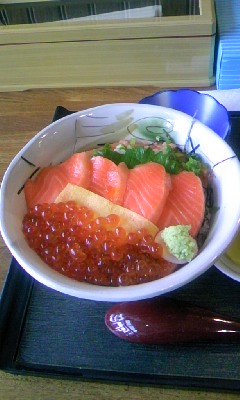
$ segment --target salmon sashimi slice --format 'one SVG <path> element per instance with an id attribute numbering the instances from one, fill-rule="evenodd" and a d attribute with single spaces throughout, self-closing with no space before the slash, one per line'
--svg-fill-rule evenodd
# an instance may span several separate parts
<path id="1" fill-rule="evenodd" d="M 183 171 L 178 174 L 171 176 L 172 186 L 166 203 L 162 213 L 157 223 L 160 230 L 170 226 L 174 226 L 179 224 L 184 225 L 190 225 L 191 227 L 189 232 L 194 238 L 199 231 L 203 221 L 205 209 L 205 199 L 204 192 L 201 180 L 193 172 Z"/>
<path id="2" fill-rule="evenodd" d="M 129 171 L 125 163 L 121 163 L 117 165 L 112 161 L 108 159 L 101 156 L 96 156 L 91 158 L 92 168 L 92 176 L 89 188 L 88 189 L 94 193 L 99 195 L 114 203 L 115 204 L 122 205 L 123 201 L 123 197 L 125 193 L 127 180 Z"/>
<path id="3" fill-rule="evenodd" d="M 71 183 L 86 188 L 89 186 L 91 178 L 91 162 L 89 156 L 85 152 L 81 153 L 76 153 L 62 163 L 58 165 L 46 167 L 41 170 L 34 181 L 28 179 L 24 186 L 25 197 L 28 208 L 32 207 L 37 204 L 49 203 L 53 203 L 61 191 L 65 188 L 68 183 Z"/>
<path id="4" fill-rule="evenodd" d="M 145 164 L 139 165 L 130 170 L 127 182 L 126 192 L 124 197 L 123 206 L 145 217 L 155 224 L 158 221 L 166 202 L 170 188 L 171 182 L 170 176 L 166 172 L 164 167 L 158 163 L 150 162 Z"/>

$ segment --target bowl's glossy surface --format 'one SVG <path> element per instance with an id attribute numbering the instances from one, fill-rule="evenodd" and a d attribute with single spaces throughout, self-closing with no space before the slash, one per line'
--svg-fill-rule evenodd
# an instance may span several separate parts
<path id="1" fill-rule="evenodd" d="M 194 117 L 214 131 L 220 136 L 225 139 L 230 132 L 231 127 L 228 113 L 225 107 L 221 104 L 213 97 L 211 95 L 205 94 L 189 89 L 181 89 L 177 90 L 165 90 L 157 92 L 150 96 L 144 98 L 139 101 L 140 104 L 149 104 L 167 107 L 183 112 Z"/>
<path id="2" fill-rule="evenodd" d="M 76 297 L 102 301 L 128 301 L 153 297 L 173 290 L 186 284 L 207 270 L 225 250 L 238 230 L 240 218 L 240 165 L 233 151 L 218 135 L 198 121 L 192 125 L 193 119 L 184 113 L 167 108 L 149 105 L 128 103 L 106 105 L 78 112 L 53 123 L 37 134 L 14 158 L 5 174 L 1 187 L 0 200 L 0 224 L 2 236 L 13 255 L 22 267 L 37 280 L 56 290 Z M 167 130 L 178 144 L 183 148 L 188 137 L 191 128 L 191 139 L 190 143 L 196 150 L 211 167 L 215 166 L 212 175 L 212 184 L 214 192 L 215 204 L 219 209 L 215 216 L 205 243 L 198 255 L 193 261 L 167 277 L 148 283 L 126 287 L 103 287 L 75 281 L 56 272 L 45 264 L 28 246 L 22 233 L 22 220 L 26 210 L 25 198 L 22 189 L 25 182 L 37 168 L 58 163 L 69 157 L 74 152 L 88 149 L 103 143 L 115 141 L 126 137 L 148 138 L 152 139 L 161 132 Z"/>

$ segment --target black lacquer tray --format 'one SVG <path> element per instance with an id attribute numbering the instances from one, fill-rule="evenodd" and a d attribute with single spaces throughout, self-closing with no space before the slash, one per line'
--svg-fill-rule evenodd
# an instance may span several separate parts
<path id="1" fill-rule="evenodd" d="M 125 342 L 112 335 L 104 326 L 104 314 L 112 303 L 77 299 L 57 292 L 42 285 L 29 276 L 13 259 L 10 266 L 0 301 L 0 369 L 19 374 L 29 374 L 90 380 L 158 385 L 163 386 L 207 388 L 234 391 L 240 391 L 240 344 L 199 344 L 167 346 L 147 346 Z M 240 284 L 226 277 L 214 267 L 184 287 L 173 292 L 170 297 L 183 299 L 240 320 Z M 228 141 L 239 156 L 240 150 L 240 112 L 230 112 L 232 129 Z M 58 107 L 53 118 L 57 119 L 71 112 L 62 107 Z"/>

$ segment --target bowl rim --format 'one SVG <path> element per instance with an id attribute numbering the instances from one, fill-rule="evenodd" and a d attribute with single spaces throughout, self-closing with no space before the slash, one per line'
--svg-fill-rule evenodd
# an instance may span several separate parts
<path id="1" fill-rule="evenodd" d="M 235 281 L 240 282 L 240 265 L 237 264 L 231 260 L 230 259 L 226 253 L 225 252 L 222 256 L 215 261 L 214 266 L 221 272 L 228 277 L 234 280 Z M 235 267 L 237 268 L 235 269 L 239 269 L 239 272 L 237 272 L 232 268 Z"/>

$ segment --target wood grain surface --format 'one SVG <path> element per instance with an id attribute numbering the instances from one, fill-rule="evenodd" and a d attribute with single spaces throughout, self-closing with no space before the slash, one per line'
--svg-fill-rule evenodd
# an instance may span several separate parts
<path id="1" fill-rule="evenodd" d="M 127 88 L 109 88 L 49 90 L 33 90 L 22 92 L 0 93 L 0 180 L 11 160 L 24 145 L 40 130 L 50 123 L 54 112 L 57 105 L 61 105 L 71 110 L 81 110 L 90 107 L 108 103 L 121 102 L 137 102 L 142 98 L 159 90 L 153 87 L 147 87 L 141 88 L 137 87 Z M 229 400 L 239 398 L 239 394 L 202 390 L 194 390 L 170 388 L 146 387 L 138 385 L 119 384 L 86 382 L 54 379 L 45 377 L 24 376 L 16 375 L 0 371 L 0 399 L 4 400 L 59 399 L 91 399 L 106 400 L 110 399 L 119 400 L 126 398 L 130 400 L 152 399 L 177 400 Z M 0 291 L 3 286 L 5 277 L 12 257 L 0 236 Z"/>

